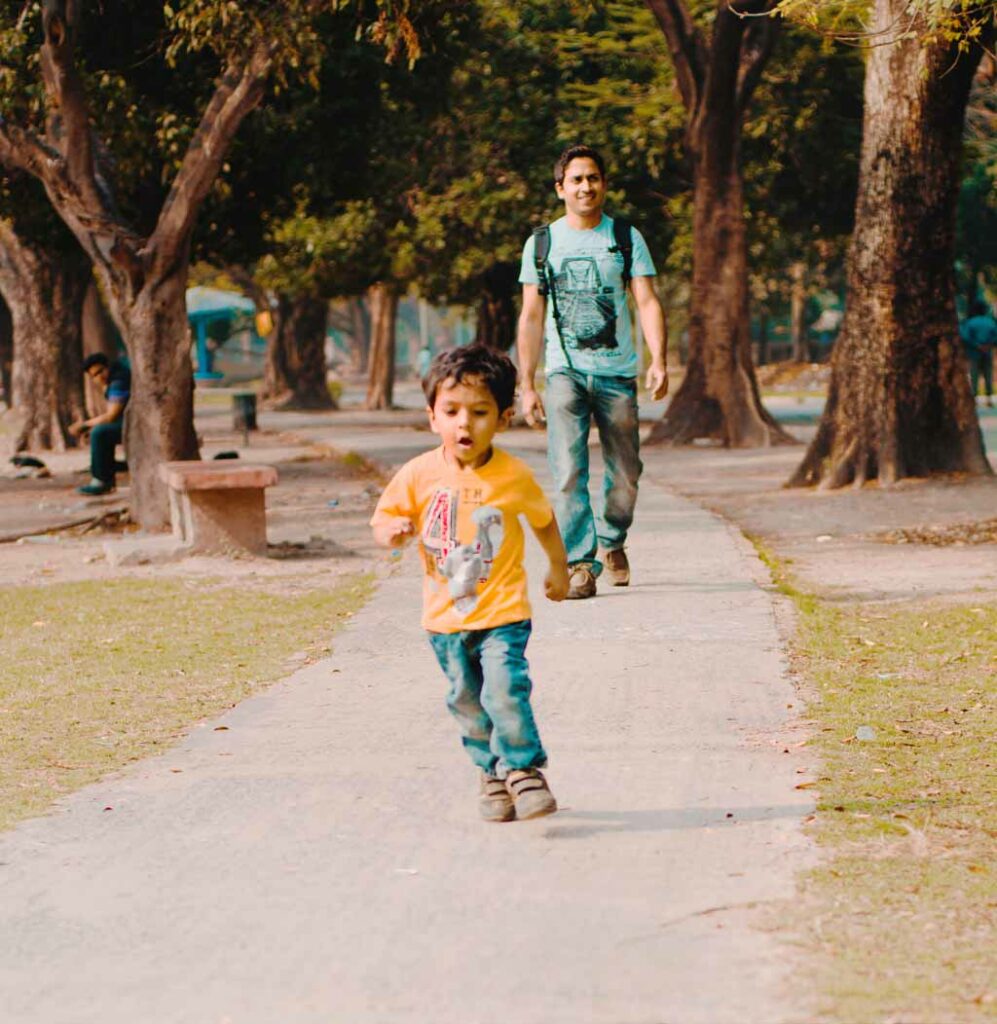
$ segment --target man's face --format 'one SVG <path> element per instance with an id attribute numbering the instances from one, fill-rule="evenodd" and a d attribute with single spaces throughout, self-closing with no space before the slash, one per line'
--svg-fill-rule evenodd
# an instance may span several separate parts
<path id="1" fill-rule="evenodd" d="M 86 371 L 90 379 L 93 380 L 98 387 L 105 387 L 109 378 L 109 368 L 98 364 L 95 364 Z"/>
<path id="2" fill-rule="evenodd" d="M 565 170 L 564 181 L 555 185 L 558 197 L 564 201 L 568 212 L 583 217 L 590 217 L 601 212 L 606 197 L 606 182 L 595 161 L 588 157 L 576 157 L 570 161 Z"/>

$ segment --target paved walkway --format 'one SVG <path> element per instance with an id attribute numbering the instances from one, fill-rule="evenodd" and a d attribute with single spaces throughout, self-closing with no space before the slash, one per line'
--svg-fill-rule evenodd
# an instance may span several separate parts
<path id="1" fill-rule="evenodd" d="M 786 679 L 769 596 L 758 587 L 759 566 L 745 542 L 718 519 L 649 482 L 630 547 L 636 582 L 591 601 L 553 605 L 537 597 L 532 659 L 539 721 L 552 758 L 549 776 L 563 810 L 535 822 L 487 825 L 476 819 L 475 780 L 442 703 L 443 682 L 417 626 L 418 568 L 410 554 L 336 642 L 333 655 L 195 732 L 171 752 L 64 801 L 50 817 L 31 821 L 0 838 L 0 982 L 4 1020 L 16 1024 L 427 1024 L 773 1024 L 805 1018 L 806 1010 L 787 993 L 793 956 L 771 931 L 760 930 L 769 901 L 792 900 L 795 874 L 812 856 L 800 828 L 810 803 L 796 785 L 797 754 L 783 755 L 795 695 Z M 427 435 L 359 433 L 338 439 L 369 454 L 425 447 Z M 509 442 L 539 464 L 536 437 L 514 433 Z M 530 553 L 536 591 L 539 552 Z"/>

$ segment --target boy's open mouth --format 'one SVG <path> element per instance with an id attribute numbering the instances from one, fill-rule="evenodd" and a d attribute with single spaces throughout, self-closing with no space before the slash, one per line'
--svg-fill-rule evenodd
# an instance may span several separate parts
<path id="1" fill-rule="evenodd" d="M 457 443 L 461 446 L 470 448 L 473 444 L 472 438 L 459 438 Z"/>

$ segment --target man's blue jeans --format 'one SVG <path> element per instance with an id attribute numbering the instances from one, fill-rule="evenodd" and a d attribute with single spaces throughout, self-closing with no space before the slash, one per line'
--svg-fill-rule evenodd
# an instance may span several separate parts
<path id="1" fill-rule="evenodd" d="M 122 441 L 123 431 L 123 421 L 119 420 L 109 423 L 96 425 L 90 432 L 91 476 L 113 486 L 115 481 L 116 471 L 115 448 Z"/>
<path id="2" fill-rule="evenodd" d="M 532 687 L 525 650 L 531 631 L 531 621 L 525 620 L 493 628 L 445 634 L 430 632 L 428 636 L 439 663 L 450 683 L 446 704 L 460 726 L 463 744 L 475 765 L 489 774 L 503 778 L 510 770 L 544 766 L 547 758 L 538 734 L 530 702 Z"/>
<path id="3" fill-rule="evenodd" d="M 637 398 L 635 378 L 587 375 L 573 370 L 559 370 L 546 379 L 545 408 L 547 420 L 549 465 L 554 480 L 556 517 L 565 542 L 569 566 L 587 563 L 598 576 L 602 567 L 596 556 L 598 545 L 608 552 L 622 548 L 633 520 L 640 474 Z M 604 484 L 600 503 L 594 515 L 589 493 L 589 432 L 593 418 L 598 429 L 604 464 Z"/>

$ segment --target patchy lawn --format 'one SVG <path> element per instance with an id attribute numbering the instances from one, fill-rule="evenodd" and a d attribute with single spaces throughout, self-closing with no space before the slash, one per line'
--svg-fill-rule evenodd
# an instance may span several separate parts
<path id="1" fill-rule="evenodd" d="M 44 810 L 55 799 L 129 763 L 169 746 L 193 724 L 223 711 L 309 660 L 328 652 L 334 630 L 367 600 L 373 586 L 370 576 L 355 576 L 333 582 L 328 589 L 292 594 L 181 580 L 118 580 L 0 588 L 0 828 Z"/>
<path id="2" fill-rule="evenodd" d="M 822 999 L 822 1019 L 851 1022 L 902 1021 L 906 1024 L 994 1020 L 997 1015 L 997 866 L 993 857 L 997 838 L 997 750 L 993 741 L 997 684 L 997 605 L 833 605 L 797 596 L 799 628 L 795 646 L 797 665 L 818 693 L 811 710 L 815 733 L 812 742 L 822 761 L 814 832 L 825 853 L 822 865 L 802 880 L 802 922 L 816 955 L 815 980 Z"/>

